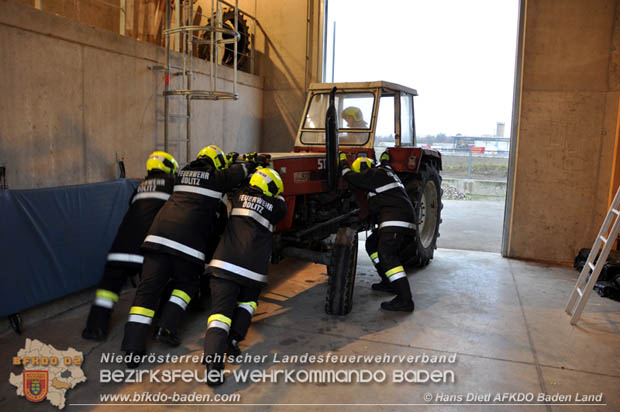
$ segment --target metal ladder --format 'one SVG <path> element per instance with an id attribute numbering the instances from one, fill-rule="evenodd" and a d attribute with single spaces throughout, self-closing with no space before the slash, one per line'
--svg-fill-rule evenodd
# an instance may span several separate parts
<path id="1" fill-rule="evenodd" d="M 585 306 L 600 275 L 601 271 L 607 260 L 610 251 L 618 236 L 620 229 L 620 211 L 619 207 L 620 203 L 620 187 L 613 200 L 610 208 L 595 241 L 582 270 L 565 309 L 568 314 L 572 315 L 570 323 L 574 325 L 578 322 Z M 596 258 L 602 246 L 600 257 Z"/>

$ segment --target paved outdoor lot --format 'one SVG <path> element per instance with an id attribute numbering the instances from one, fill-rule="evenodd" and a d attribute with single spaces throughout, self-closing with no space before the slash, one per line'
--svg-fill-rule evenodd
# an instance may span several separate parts
<path id="1" fill-rule="evenodd" d="M 503 227 L 504 209 L 505 202 L 501 200 L 486 200 L 482 201 L 464 200 L 443 200 L 442 221 L 440 228 L 440 237 L 438 241 L 438 247 L 443 248 L 493 252 L 500 253 Z"/>

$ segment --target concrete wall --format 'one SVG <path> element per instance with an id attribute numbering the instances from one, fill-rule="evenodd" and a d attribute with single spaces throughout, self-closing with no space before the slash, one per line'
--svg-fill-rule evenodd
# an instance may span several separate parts
<path id="1" fill-rule="evenodd" d="M 15 0 L 21 3 L 34 7 L 40 6 L 40 10 L 50 13 L 65 17 L 71 20 L 77 21 L 81 23 L 108 30 L 119 32 L 120 22 L 120 0 L 107 0 L 103 1 L 95 0 L 40 0 L 38 6 L 36 0 Z M 131 5 L 132 0 L 127 0 L 128 5 Z"/>
<path id="2" fill-rule="evenodd" d="M 0 0 L 0 122 L 0 166 L 6 166 L 8 188 L 35 188 L 103 181 L 118 177 L 116 161 L 124 158 L 128 176 L 143 176 L 146 156 L 163 142 L 162 99 L 163 74 L 147 67 L 164 63 L 164 49 L 37 10 L 14 1 Z M 262 78 L 239 72 L 239 101 L 193 102 L 192 143 L 190 152 L 192 156 L 205 145 L 212 143 L 221 145 L 224 150 L 249 151 L 258 149 L 263 108 Z M 204 61 L 196 61 L 196 87 L 205 87 L 209 68 Z M 183 123 L 171 124 L 171 140 L 184 135 Z M 221 67 L 221 84 L 230 89 L 231 71 Z M 174 146 L 171 151 L 180 161 L 185 159 L 184 142 L 177 152 Z M 184 114 L 183 101 L 172 104 L 174 110 Z"/>
<path id="3" fill-rule="evenodd" d="M 512 219 L 510 223 L 508 256 L 549 261 L 571 262 L 580 248 L 591 246 L 607 209 L 613 149 L 620 91 L 620 0 L 527 0 L 526 12 L 521 99 L 518 134 Z"/>

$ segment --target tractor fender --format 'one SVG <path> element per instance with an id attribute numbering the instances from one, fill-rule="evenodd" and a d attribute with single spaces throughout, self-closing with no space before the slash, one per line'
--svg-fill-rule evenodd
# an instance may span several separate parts
<path id="1" fill-rule="evenodd" d="M 393 147 L 387 149 L 391 159 L 391 165 L 394 171 L 404 173 L 418 173 L 422 164 L 427 163 L 433 163 L 438 170 L 442 170 L 442 163 L 441 154 L 438 150 L 415 147 Z"/>

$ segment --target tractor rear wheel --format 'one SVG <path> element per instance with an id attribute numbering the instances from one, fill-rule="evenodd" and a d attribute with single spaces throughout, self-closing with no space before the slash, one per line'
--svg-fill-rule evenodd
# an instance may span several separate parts
<path id="1" fill-rule="evenodd" d="M 416 261 L 412 262 L 415 266 L 422 267 L 426 266 L 433 257 L 439 235 L 439 226 L 441 222 L 441 211 L 443 206 L 441 200 L 442 194 L 440 174 L 434 164 L 430 163 L 426 163 L 421 166 L 420 170 L 415 179 L 410 182 L 407 186 L 409 195 L 414 207 L 416 214 L 416 236 L 417 252 Z"/>
<path id="2" fill-rule="evenodd" d="M 333 315 L 346 315 L 351 311 L 353 300 L 353 292 L 356 272 L 358 244 L 358 235 L 356 230 L 344 227 L 338 230 L 336 237 L 329 264 L 327 266 L 328 281 L 325 308 L 325 313 Z"/>

